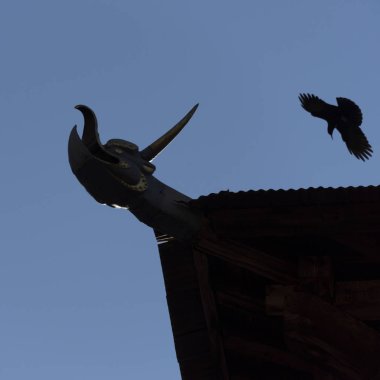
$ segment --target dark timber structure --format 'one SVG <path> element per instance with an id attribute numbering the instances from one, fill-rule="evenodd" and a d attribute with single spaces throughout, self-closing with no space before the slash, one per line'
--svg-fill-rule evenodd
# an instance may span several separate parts
<path id="1" fill-rule="evenodd" d="M 174 239 L 157 234 L 177 355 L 183 379 L 209 380 L 214 379 L 248 380 L 253 379 L 305 379 L 349 380 L 380 379 L 380 187 L 361 187 L 355 188 L 253 191 L 236 193 L 224 192 L 207 196 L 191 202 L 191 206 L 202 211 L 205 216 L 202 233 L 191 248 Z"/>
<path id="2" fill-rule="evenodd" d="M 86 119 L 82 139 L 74 127 L 69 140 L 69 158 L 71 167 L 78 180 L 97 201 L 113 207 L 127 208 L 140 220 L 154 229 L 158 242 L 176 351 L 183 380 L 380 380 L 380 187 L 336 188 L 254 191 L 236 193 L 222 192 L 193 200 L 164 184 L 153 176 L 155 168 L 151 161 L 184 127 L 195 111 L 196 106 L 168 132 L 141 151 L 131 142 L 114 138 L 103 146 L 99 139 L 95 114 L 87 106 L 77 106 Z"/>

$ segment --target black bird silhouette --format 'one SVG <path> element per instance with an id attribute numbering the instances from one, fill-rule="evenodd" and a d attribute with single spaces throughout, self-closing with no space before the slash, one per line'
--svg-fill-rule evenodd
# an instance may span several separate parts
<path id="1" fill-rule="evenodd" d="M 299 99 L 303 108 L 314 116 L 326 120 L 328 124 L 328 133 L 332 136 L 334 129 L 337 129 L 340 133 L 344 142 L 345 142 L 350 153 L 354 155 L 355 157 L 364 161 L 372 156 L 373 150 L 365 135 L 359 127 L 362 122 L 362 113 L 359 107 L 352 101 L 346 98 L 340 97 L 336 98 L 338 106 L 332 105 L 325 102 L 316 96 L 311 94 L 300 94 Z"/>

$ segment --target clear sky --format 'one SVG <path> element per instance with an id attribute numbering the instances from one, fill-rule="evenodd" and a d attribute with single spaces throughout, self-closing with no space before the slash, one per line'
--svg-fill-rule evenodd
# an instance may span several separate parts
<path id="1" fill-rule="evenodd" d="M 0 134 L 1 138 L 0 269 L 0 378 L 6 380 L 111 380 L 180 379 L 176 360 L 157 247 L 152 231 L 127 212 L 98 205 L 85 191 L 71 173 L 67 157 L 67 139 L 74 124 L 83 125 L 82 115 L 73 107 L 79 103 L 90 106 L 97 114 L 102 142 L 112 138 L 124 138 L 144 148 L 181 118 L 196 102 L 201 103 L 197 113 L 184 131 L 155 161 L 157 178 L 194 198 L 223 190 L 275 189 L 326 186 L 379 185 L 380 141 L 379 75 L 380 67 L 380 2 L 376 0 L 261 1 L 153 0 L 19 0 L 2 0 L 0 6 Z M 338 133 L 331 141 L 324 121 L 312 117 L 300 107 L 297 97 L 300 92 L 311 92 L 334 104 L 337 96 L 350 98 L 360 105 L 364 116 L 363 129 L 374 149 L 374 157 L 364 163 L 350 156 Z"/>

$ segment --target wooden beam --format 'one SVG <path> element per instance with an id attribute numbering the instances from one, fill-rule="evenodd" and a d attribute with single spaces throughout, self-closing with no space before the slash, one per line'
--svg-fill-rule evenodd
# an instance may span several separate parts
<path id="1" fill-rule="evenodd" d="M 193 252 L 191 245 L 185 245 L 174 239 L 171 239 L 159 245 L 160 258 L 164 277 L 169 311 L 174 338 L 176 352 L 181 372 L 181 378 L 184 380 L 191 380 L 195 379 L 206 380 L 213 380 L 220 379 L 220 366 L 215 357 L 215 350 L 210 341 L 210 335 L 204 312 L 199 286 L 197 269 L 195 267 Z"/>
<path id="2" fill-rule="evenodd" d="M 284 324 L 286 343 L 290 350 L 312 361 L 317 365 L 334 373 L 347 380 L 359 380 L 380 379 L 380 363 L 379 359 L 380 347 L 380 333 L 319 298 L 303 292 L 290 292 L 286 297 Z"/>
<path id="3" fill-rule="evenodd" d="M 194 249 L 194 262 L 198 276 L 198 280 L 202 304 L 207 325 L 211 344 L 214 354 L 216 360 L 219 364 L 220 372 L 220 380 L 229 380 L 229 375 L 225 357 L 224 349 L 221 334 L 221 328 L 218 315 L 217 307 L 213 291 L 210 283 L 207 257 L 202 253 Z"/>
<path id="4" fill-rule="evenodd" d="M 284 351 L 269 345 L 247 340 L 241 337 L 229 336 L 224 337 L 224 345 L 226 350 L 235 352 L 245 357 L 250 357 L 254 360 L 258 360 L 283 366 L 296 370 L 313 374 L 316 370 L 315 365 L 298 356 L 293 353 Z"/>
<path id="5" fill-rule="evenodd" d="M 225 291 L 221 291 L 217 290 L 215 294 L 217 303 L 224 306 L 241 309 L 252 313 L 263 312 L 264 310 L 264 301 L 259 302 L 259 301 L 238 292 Z"/>
<path id="6" fill-rule="evenodd" d="M 334 236 L 333 239 L 337 242 L 343 246 L 347 247 L 356 252 L 363 258 L 379 263 L 380 261 L 380 238 L 378 233 L 370 235 L 364 233 L 360 234 L 359 235 L 357 232 L 349 234 L 339 234 Z"/>
<path id="7" fill-rule="evenodd" d="M 298 275 L 301 286 L 306 290 L 327 300 L 332 300 L 334 293 L 334 277 L 331 257 L 327 256 L 300 256 L 298 259 Z"/>
<path id="8" fill-rule="evenodd" d="M 335 305 L 352 315 L 363 320 L 380 320 L 380 280 L 375 281 L 357 281 L 337 282 L 336 286 Z"/>
<path id="9" fill-rule="evenodd" d="M 330 300 L 336 307 L 354 317 L 364 321 L 373 321 L 380 320 L 380 280 L 375 281 L 347 281 L 335 283 L 335 293 L 334 298 Z M 266 314 L 272 316 L 279 316 L 283 315 L 286 307 L 286 298 L 290 293 L 295 291 L 295 286 L 286 286 L 274 284 L 266 286 L 266 297 L 265 304 Z"/>
<path id="10" fill-rule="evenodd" d="M 305 206 L 296 204 L 291 207 L 281 206 L 275 207 L 257 207 L 213 210 L 208 212 L 208 217 L 215 233 L 230 238 L 236 239 L 241 237 L 278 236 L 321 235 L 332 236 L 336 234 L 348 235 L 357 232 L 378 232 L 380 227 L 380 203 L 338 203 Z"/>
<path id="11" fill-rule="evenodd" d="M 290 262 L 265 253 L 245 245 L 227 240 L 223 240 L 201 239 L 196 246 L 196 250 L 206 255 L 213 256 L 243 268 L 256 274 L 263 277 L 282 284 L 297 283 L 297 273 L 296 266 Z"/>
<path id="12" fill-rule="evenodd" d="M 286 303 L 286 298 L 290 293 L 294 291 L 294 286 L 287 286 L 274 284 L 266 286 L 266 291 L 265 308 L 267 316 L 283 316 L 285 311 Z"/>

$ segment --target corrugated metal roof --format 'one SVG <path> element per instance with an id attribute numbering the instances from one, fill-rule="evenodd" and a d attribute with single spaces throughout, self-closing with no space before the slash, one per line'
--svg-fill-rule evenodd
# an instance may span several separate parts
<path id="1" fill-rule="evenodd" d="M 274 190 L 254 190 L 234 192 L 226 191 L 222 191 L 218 193 L 212 193 L 206 196 L 202 196 L 199 198 L 190 202 L 191 206 L 203 209 L 216 209 L 223 208 L 227 209 L 234 208 L 260 207 L 275 206 L 306 205 L 326 204 L 333 203 L 338 204 L 342 203 L 355 202 L 364 203 L 380 201 L 380 186 L 360 186 L 358 187 L 342 187 L 334 188 L 330 187 L 306 188 L 283 190 L 284 189 Z"/>

